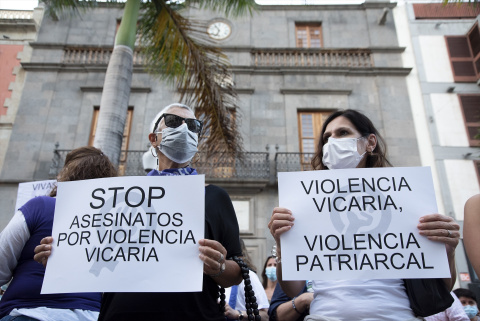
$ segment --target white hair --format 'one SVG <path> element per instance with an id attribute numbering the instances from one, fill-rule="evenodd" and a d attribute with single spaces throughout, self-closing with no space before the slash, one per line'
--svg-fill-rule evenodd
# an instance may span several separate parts
<path id="1" fill-rule="evenodd" d="M 156 115 L 151 123 L 150 128 L 150 133 L 151 133 L 155 132 L 153 131 L 158 128 L 158 124 L 157 123 L 157 128 L 154 128 L 157 122 L 163 114 L 170 110 L 171 109 L 177 107 L 183 108 L 189 110 L 193 115 L 194 113 L 194 112 L 192 108 L 186 105 L 179 103 L 174 103 L 165 107 Z"/>

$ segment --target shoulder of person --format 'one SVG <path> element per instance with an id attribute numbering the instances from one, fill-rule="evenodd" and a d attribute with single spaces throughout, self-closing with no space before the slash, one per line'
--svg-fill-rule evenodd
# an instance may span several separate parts
<path id="1" fill-rule="evenodd" d="M 469 198 L 466 202 L 465 206 L 480 206 L 480 194 L 477 194 Z"/>
<path id="2" fill-rule="evenodd" d="M 48 196 L 38 196 L 31 199 L 19 208 L 21 208 L 25 206 L 31 207 L 32 206 L 43 206 L 46 204 L 51 203 L 55 203 L 55 198 Z"/>
<path id="3" fill-rule="evenodd" d="M 221 196 L 225 196 L 229 197 L 228 193 L 223 188 L 216 185 L 210 184 L 205 187 L 207 193 L 215 194 Z"/>

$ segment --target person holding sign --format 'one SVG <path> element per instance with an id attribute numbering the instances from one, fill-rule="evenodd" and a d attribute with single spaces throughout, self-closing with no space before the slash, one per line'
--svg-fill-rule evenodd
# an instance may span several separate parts
<path id="1" fill-rule="evenodd" d="M 2 321 L 13 320 L 80 320 L 84 321 L 97 320 L 99 314 L 101 297 L 101 293 L 81 293 L 41 295 L 40 292 L 45 272 L 45 268 L 35 262 L 33 256 L 35 246 L 39 244 L 42 238 L 51 235 L 56 201 L 56 185 L 49 196 L 35 197 L 22 206 L 15 214 L 0 236 L 0 286 L 12 280 L 0 303 L 0 317 Z M 107 157 L 99 149 L 92 147 L 80 147 L 67 154 L 64 166 L 57 178 L 58 182 L 82 180 L 105 177 L 115 177 L 118 173 Z"/>
<path id="2" fill-rule="evenodd" d="M 480 244 L 480 194 L 477 194 L 468 199 L 465 205 L 464 214 L 464 243 L 467 254 L 469 259 L 472 264 L 475 271 L 477 275 L 480 275 L 480 252 L 478 249 L 478 244 Z"/>
<path id="3" fill-rule="evenodd" d="M 364 280 L 353 279 L 351 280 L 313 280 L 314 298 L 310 306 L 310 315 L 305 320 L 362 320 L 367 319 L 372 321 L 399 320 L 415 320 L 410 299 L 407 295 L 405 284 L 402 279 L 376 279 Z M 312 161 L 313 168 L 319 170 L 329 170 L 355 168 L 364 168 L 387 167 L 391 166 L 386 157 L 386 145 L 371 121 L 363 114 L 354 110 L 336 111 L 324 122 L 318 144 L 316 153 Z M 450 217 L 438 214 L 429 214 L 420 218 L 418 226 L 419 234 L 424 236 L 433 241 L 444 243 L 446 248 L 451 277 L 443 280 L 449 291 L 455 282 L 456 276 L 454 257 L 456 247 L 459 241 L 459 225 Z M 294 214 L 289 209 L 277 207 L 273 211 L 268 227 L 277 244 L 277 278 L 283 290 L 288 296 L 293 297 L 299 293 L 305 286 L 305 281 L 286 281 L 282 279 L 282 268 L 280 236 L 296 226 Z"/>
<path id="4" fill-rule="evenodd" d="M 203 292 L 192 292 L 158 293 L 154 292 L 120 293 L 104 293 L 99 320 L 195 320 L 209 320 L 224 321 L 224 316 L 217 302 L 219 295 L 219 286 L 228 287 L 240 283 L 242 279 L 239 265 L 229 258 L 242 255 L 239 239 L 239 229 L 233 205 L 227 193 L 219 187 L 208 184 L 205 188 L 205 238 L 198 241 L 200 250 L 199 257 L 203 262 Z M 156 115 L 151 124 L 149 138 L 151 149 L 157 159 L 157 168 L 148 173 L 152 180 L 162 181 L 162 176 L 196 175 L 197 171 L 188 165 L 197 152 L 198 138 L 202 128 L 202 122 L 196 119 L 191 107 L 180 104 L 173 104 L 166 107 Z M 50 248 L 46 247 L 53 240 L 47 238 L 36 250 L 36 261 L 42 261 L 44 257 L 48 257 Z M 184 195 L 185 202 L 189 201 L 189 195 Z M 169 259 L 164 257 L 159 259 L 166 261 Z"/>

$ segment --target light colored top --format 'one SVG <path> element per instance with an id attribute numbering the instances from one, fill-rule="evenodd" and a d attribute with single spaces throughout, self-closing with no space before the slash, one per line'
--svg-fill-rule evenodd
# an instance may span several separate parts
<path id="1" fill-rule="evenodd" d="M 255 293 L 255 296 L 257 300 L 258 309 L 269 309 L 269 304 L 268 299 L 262 284 L 259 279 L 256 273 L 252 271 L 249 271 L 250 278 L 252 287 Z M 245 285 L 243 280 L 238 286 L 237 299 L 235 309 L 236 310 L 246 311 L 245 302 Z M 225 298 L 226 303 L 228 303 L 230 298 L 231 288 L 226 288 L 225 291 L 226 300 Z"/>
<path id="2" fill-rule="evenodd" d="M 30 237 L 30 233 L 22 211 L 17 211 L 3 231 L 0 234 L 0 264 L 0 286 L 8 283 L 12 277 L 13 271 L 17 264 L 23 249 L 26 243 Z M 69 320 L 76 321 L 97 321 L 100 312 L 77 309 L 56 309 L 41 307 L 36 308 L 23 309 L 13 309 L 10 314 L 12 316 L 19 316 L 24 315 L 42 321 Z"/>
<path id="3" fill-rule="evenodd" d="M 454 299 L 454 301 L 451 307 L 444 311 L 431 316 L 425 318 L 426 321 L 470 321 L 470 320 L 466 314 L 462 305 L 460 301 L 457 297 L 452 291 L 451 294 Z"/>
<path id="4" fill-rule="evenodd" d="M 377 279 L 375 280 L 346 280 L 324 281 L 313 281 L 314 298 L 310 307 L 310 314 L 338 318 L 342 320 L 385 321 L 389 321 L 408 320 L 414 318 L 405 289 L 402 279 Z"/>

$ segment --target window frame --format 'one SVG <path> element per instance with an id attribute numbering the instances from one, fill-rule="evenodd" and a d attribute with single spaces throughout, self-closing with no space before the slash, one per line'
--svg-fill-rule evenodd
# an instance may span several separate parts
<path id="1" fill-rule="evenodd" d="M 295 44 L 297 48 L 323 48 L 324 45 L 323 42 L 322 22 L 296 22 L 295 25 Z M 315 29 L 313 28 L 318 28 L 319 32 L 320 47 L 312 47 L 311 44 L 311 32 Z M 300 28 L 306 28 L 306 36 L 307 34 L 306 41 L 307 42 L 306 46 L 299 46 L 299 39 L 298 32 Z"/>

